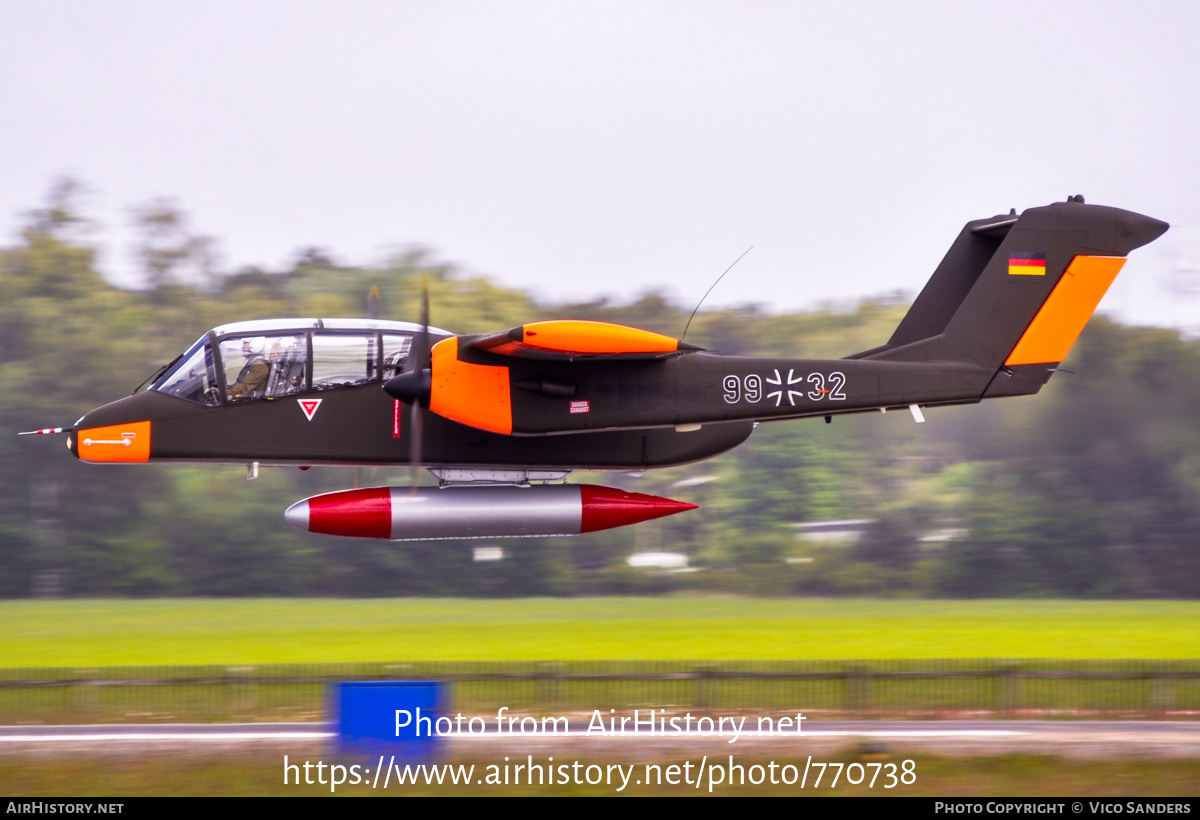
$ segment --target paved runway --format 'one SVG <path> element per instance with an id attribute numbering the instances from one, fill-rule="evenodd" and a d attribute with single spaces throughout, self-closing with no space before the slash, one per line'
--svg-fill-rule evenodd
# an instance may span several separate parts
<path id="1" fill-rule="evenodd" d="M 1028 753 L 1079 757 L 1156 756 L 1200 758 L 1200 721 L 838 721 L 806 720 L 799 735 L 794 731 L 758 734 L 748 728 L 739 735 L 692 732 L 601 734 L 587 731 L 587 722 L 572 722 L 568 731 L 555 734 L 496 732 L 494 720 L 485 732 L 454 734 L 450 741 L 465 748 L 507 746 L 533 749 L 570 747 L 578 752 L 659 754 L 700 748 L 745 752 L 787 750 L 807 753 L 856 747 L 865 751 L 893 751 L 916 749 L 949 754 L 995 754 Z M 333 726 L 320 723 L 261 723 L 257 724 L 121 724 L 58 726 L 0 726 L 0 752 L 60 748 L 75 751 L 132 751 L 139 748 L 189 748 L 225 745 L 271 745 L 285 748 L 327 746 L 334 738 Z"/>

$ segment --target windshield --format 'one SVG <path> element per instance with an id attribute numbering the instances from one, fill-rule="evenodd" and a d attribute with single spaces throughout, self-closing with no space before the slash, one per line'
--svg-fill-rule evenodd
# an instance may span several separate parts
<path id="1" fill-rule="evenodd" d="M 207 341 L 207 337 L 202 337 L 179 359 L 180 363 L 157 381 L 150 389 L 202 404 L 211 406 L 221 403 L 216 380 L 216 369 L 211 347 Z"/>

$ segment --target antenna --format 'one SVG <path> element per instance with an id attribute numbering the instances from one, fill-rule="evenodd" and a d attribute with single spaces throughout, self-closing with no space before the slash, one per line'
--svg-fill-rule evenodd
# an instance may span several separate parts
<path id="1" fill-rule="evenodd" d="M 681 341 L 685 340 L 690 324 L 703 302 L 725 275 L 746 255 L 755 247 L 751 245 L 719 276 L 701 298 L 689 318 L 682 336 Z"/>

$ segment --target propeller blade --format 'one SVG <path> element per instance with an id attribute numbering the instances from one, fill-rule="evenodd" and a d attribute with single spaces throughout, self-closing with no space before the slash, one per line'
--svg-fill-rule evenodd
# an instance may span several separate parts
<path id="1" fill-rule="evenodd" d="M 413 404 L 410 425 L 410 464 L 412 479 L 413 492 L 415 492 L 420 480 L 421 471 L 423 432 L 423 413 L 419 404 Z"/>
<path id="2" fill-rule="evenodd" d="M 421 332 L 415 334 L 403 372 L 384 383 L 384 389 L 392 397 L 404 403 L 414 405 L 421 404 L 428 405 L 431 387 L 431 370 L 427 367 L 430 356 L 429 311 L 429 298 L 427 279 L 423 284 Z"/>
<path id="3" fill-rule="evenodd" d="M 367 299 L 367 318 L 373 320 L 379 318 L 379 309 L 381 301 L 381 292 L 377 286 L 372 285 L 368 292 Z"/>
<path id="4" fill-rule="evenodd" d="M 414 494 L 419 483 L 422 464 L 423 420 L 422 404 L 428 405 L 431 393 L 432 371 L 426 366 L 430 356 L 430 341 L 429 326 L 430 306 L 428 280 L 423 277 L 422 289 L 421 331 L 414 339 L 413 347 L 409 357 L 412 366 L 404 373 L 389 381 L 385 389 L 390 387 L 397 392 L 412 396 L 411 404 L 412 408 L 410 428 L 410 449 L 409 458 Z M 389 394 L 396 395 L 389 389 Z"/>
<path id="5" fill-rule="evenodd" d="M 430 353 L 429 314 L 430 316 L 429 292 L 427 279 L 423 279 L 422 294 L 421 331 L 414 339 L 413 347 L 409 358 L 413 363 L 412 370 L 420 370 L 424 368 Z"/>

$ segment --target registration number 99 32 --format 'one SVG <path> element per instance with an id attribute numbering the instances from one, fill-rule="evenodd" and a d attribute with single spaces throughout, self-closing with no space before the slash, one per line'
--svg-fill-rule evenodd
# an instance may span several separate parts
<path id="1" fill-rule="evenodd" d="M 797 400 L 817 402 L 825 400 L 842 401 L 846 399 L 844 389 L 847 379 L 842 372 L 822 373 L 818 372 L 797 376 L 794 370 L 789 369 L 784 377 L 777 368 L 771 375 L 764 378 L 758 374 L 750 374 L 740 377 L 732 374 L 724 377 L 722 383 L 724 401 L 729 405 L 744 402 L 753 404 L 763 400 L 774 400 L 774 406 L 780 407 L 786 398 L 788 406 L 795 406 Z"/>

